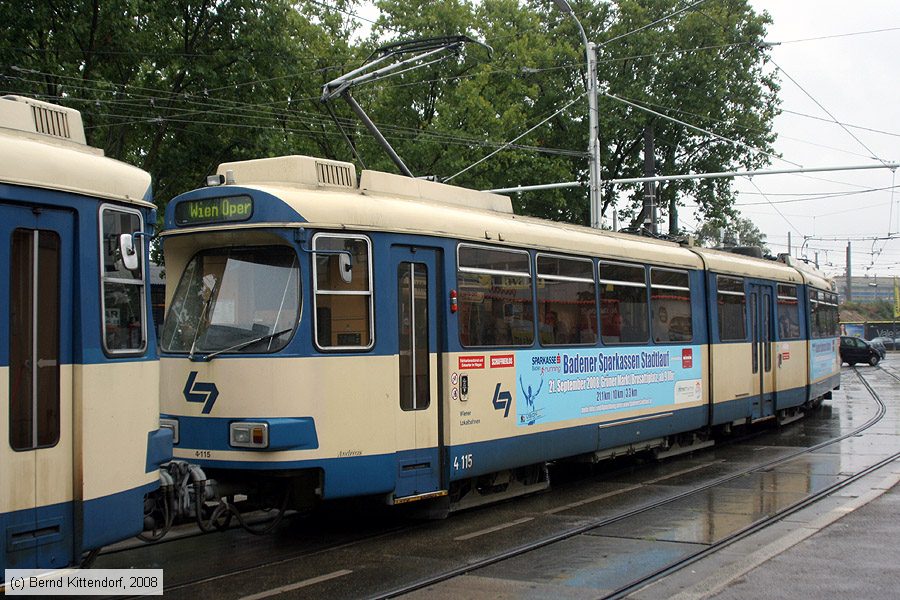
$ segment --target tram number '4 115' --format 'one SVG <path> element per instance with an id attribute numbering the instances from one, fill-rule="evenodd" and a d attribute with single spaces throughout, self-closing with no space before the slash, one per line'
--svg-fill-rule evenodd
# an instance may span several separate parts
<path id="1" fill-rule="evenodd" d="M 472 468 L 473 464 L 473 458 L 472 454 L 462 454 L 464 455 L 454 456 L 453 461 L 453 467 L 455 471 L 464 470 Z"/>

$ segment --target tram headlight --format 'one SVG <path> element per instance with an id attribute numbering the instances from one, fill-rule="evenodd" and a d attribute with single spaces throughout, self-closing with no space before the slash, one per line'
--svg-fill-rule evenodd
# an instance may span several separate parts
<path id="1" fill-rule="evenodd" d="M 269 440 L 268 423 L 235 422 L 230 424 L 230 445 L 233 447 L 256 448 L 264 448 L 268 447 Z"/>
<path id="2" fill-rule="evenodd" d="M 176 445 L 179 443 L 179 423 L 177 419 L 161 418 L 159 421 L 159 427 L 172 430 L 173 437 L 173 444 Z"/>

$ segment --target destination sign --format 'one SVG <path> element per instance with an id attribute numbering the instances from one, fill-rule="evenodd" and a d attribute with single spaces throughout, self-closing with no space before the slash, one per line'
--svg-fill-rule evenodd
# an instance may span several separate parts
<path id="1" fill-rule="evenodd" d="M 229 222 L 238 222 L 248 220 L 253 214 L 253 200 L 248 196 L 232 196 L 234 197 L 215 198 L 181 202 L 175 208 L 175 221 L 177 225 L 181 226 Z"/>

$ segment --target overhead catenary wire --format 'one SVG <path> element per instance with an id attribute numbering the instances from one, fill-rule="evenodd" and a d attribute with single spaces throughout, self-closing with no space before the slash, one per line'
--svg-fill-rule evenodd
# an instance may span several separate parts
<path id="1" fill-rule="evenodd" d="M 443 182 L 447 182 L 476 166 L 484 162 L 506 148 L 513 143 L 537 129 L 553 118 L 565 111 L 581 98 L 578 97 L 569 102 L 564 106 L 535 125 L 523 133 L 508 142 L 493 152 L 475 162 L 449 177 L 444 179 Z"/>
<path id="2" fill-rule="evenodd" d="M 226 89 L 232 87 L 244 86 L 245 85 L 250 85 L 257 82 L 267 81 L 289 77 L 292 76 L 285 76 L 277 78 L 273 78 L 266 80 L 259 80 L 235 84 L 232 86 L 224 86 L 221 88 L 213 88 L 217 90 L 220 89 Z M 868 32 L 853 32 L 855 33 L 843 34 L 844 35 L 857 35 Z M 739 42 L 732 45 L 744 44 L 748 42 Z M 315 72 L 323 70 L 323 69 L 317 69 L 309 72 Z M 416 85 L 414 84 L 398 84 L 401 85 Z M 549 69 L 559 68 L 560 67 L 550 67 Z M 516 69 L 508 69 L 507 71 L 513 71 Z M 297 101 L 303 100 L 305 99 L 294 99 Z M 324 69 L 328 69 L 333 67 L 325 67 Z M 807 38 L 811 40 L 816 38 Z M 309 100 L 313 98 L 308 98 L 305 100 Z M 165 92 L 159 91 L 162 93 L 169 93 Z M 332 8 L 338 9 L 335 7 L 329 7 Z M 671 110 L 677 110 L 676 108 Z M 682 112 L 687 112 L 685 111 L 679 111 Z M 564 66 L 560 68 L 565 68 Z"/>
<path id="3" fill-rule="evenodd" d="M 850 192 L 845 191 L 823 192 L 770 192 L 765 194 L 770 197 L 777 196 L 786 196 L 795 197 L 802 200 L 805 197 L 819 197 L 824 198 L 835 197 L 880 191 L 890 190 L 891 186 L 872 188 Z M 735 193 L 741 195 L 762 195 L 758 192 L 743 190 L 735 190 Z"/>
<path id="4" fill-rule="evenodd" d="M 887 161 L 882 159 L 861 140 L 846 127 L 821 103 L 814 97 L 794 78 L 781 67 L 776 62 L 770 58 L 770 62 L 782 73 L 792 81 L 797 87 L 829 116 L 835 124 L 839 125 L 842 129 L 864 148 L 869 153 L 871 158 L 887 165 Z"/>
<path id="5" fill-rule="evenodd" d="M 449 141 L 471 145 L 477 145 L 489 147 L 496 147 L 505 143 L 468 138 L 435 132 L 425 132 L 412 128 L 384 126 L 388 129 L 395 129 L 408 132 L 419 137 L 434 137 L 443 141 Z M 193 122 L 202 123 L 195 120 L 186 120 L 182 117 L 193 116 L 193 112 L 189 114 L 183 113 L 166 116 L 158 116 L 151 118 L 142 118 L 135 120 L 133 115 L 121 115 L 109 113 L 93 113 L 88 110 L 88 114 L 95 114 L 102 117 L 127 120 L 120 123 L 114 123 L 114 125 L 129 125 L 144 122 L 178 121 L 188 123 Z M 554 154 L 578 156 L 583 155 L 583 152 L 571 150 L 519 145 L 514 145 L 513 148 Z M 310 115 L 307 119 L 298 119 L 316 125 L 326 124 L 331 125 L 330 121 L 312 113 L 305 113 L 301 111 L 295 111 L 300 115 Z M 82 102 L 90 104 L 96 103 L 94 99 L 78 98 L 68 96 L 67 101 Z M 259 118 L 277 116 L 270 113 L 257 111 L 258 116 L 250 116 L 250 118 Z M 228 111 L 208 111 L 209 114 L 222 115 L 227 115 Z M 271 129 L 271 125 L 250 125 L 260 129 Z M 45 97 L 49 99 L 54 98 L 46 95 L 35 95 L 35 97 Z M 109 126 L 109 124 L 92 126 L 95 128 Z M 221 124 L 219 123 L 206 121 L 202 124 Z M 345 123 L 352 123 L 349 119 Z M 246 123 L 241 125 L 247 127 Z"/>
<path id="6" fill-rule="evenodd" d="M 652 22 L 638 28 L 604 41 L 597 46 L 601 47 L 606 46 L 606 45 L 655 26 L 683 13 L 693 9 L 707 1 L 708 0 L 697 0 L 691 4 L 664 16 Z"/>
<path id="7" fill-rule="evenodd" d="M 315 125 L 332 125 L 331 121 L 318 114 L 300 111 L 273 113 L 266 111 L 252 111 L 253 107 L 269 106 L 274 103 L 260 103 L 251 105 L 222 106 L 215 109 L 204 110 L 176 111 L 172 114 L 164 116 L 148 116 L 121 115 L 110 113 L 90 113 L 107 118 L 120 119 L 118 123 L 87 126 L 86 129 L 105 127 L 112 125 L 128 125 L 168 121 L 173 122 L 186 122 L 185 117 L 195 117 L 202 114 L 227 116 L 240 109 L 244 118 L 254 118 L 291 117 Z M 464 145 L 472 145 L 486 147 L 504 147 L 508 148 L 562 156 L 585 156 L 584 151 L 547 147 L 512 144 L 448 134 L 448 133 L 424 131 L 416 128 L 385 125 L 378 125 L 388 131 L 417 138 L 433 138 L 443 141 L 449 141 Z M 65 99 L 71 102 L 82 102 L 88 104 L 99 103 L 110 103 L 114 101 L 69 96 Z M 356 122 L 345 118 L 342 123 L 352 127 Z M 258 125 L 259 129 L 271 129 L 271 125 Z M 309 96 L 295 101 L 319 99 Z M 55 98 L 48 95 L 34 95 L 51 99 Z M 205 120 L 205 124 L 217 124 Z"/>
<path id="8" fill-rule="evenodd" d="M 874 188 L 849 192 L 838 193 L 816 196 L 775 201 L 770 200 L 766 202 L 744 202 L 734 204 L 737 206 L 751 206 L 781 204 L 788 204 L 826 199 L 838 198 L 889 190 L 893 193 L 897 186 L 893 185 L 892 186 L 880 188 Z M 765 197 L 769 196 L 761 192 L 756 192 Z"/>
<path id="9" fill-rule="evenodd" d="M 801 231 L 787 218 L 775 204 L 770 201 L 768 202 L 773 208 L 791 228 L 799 234 L 803 235 Z M 758 187 L 751 177 L 746 179 L 762 194 L 764 198 L 768 199 L 759 187 Z"/>
<path id="10" fill-rule="evenodd" d="M 252 82 L 248 82 L 247 85 L 253 84 L 252 83 Z M 847 35 L 851 35 L 853 34 L 849 34 Z M 566 67 L 562 67 L 560 68 L 564 68 Z M 240 84 L 243 85 L 245 84 Z M 227 86 L 230 87 L 232 86 Z M 323 5 L 324 7 L 324 4 Z M 892 191 L 893 193 L 893 190 Z"/>
<path id="11" fill-rule="evenodd" d="M 797 167 L 803 167 L 803 165 L 782 158 L 776 155 L 746 143 L 731 139 L 711 131 L 675 118 L 607 92 L 603 92 L 603 95 L 611 99 L 628 105 L 640 110 L 654 115 L 720 140 L 729 143 L 744 147 L 762 155 L 782 161 Z"/>

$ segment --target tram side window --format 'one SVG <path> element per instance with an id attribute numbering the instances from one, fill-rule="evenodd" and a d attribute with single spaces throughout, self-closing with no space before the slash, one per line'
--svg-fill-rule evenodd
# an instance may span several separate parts
<path id="1" fill-rule="evenodd" d="M 821 328 L 820 321 L 822 317 L 819 310 L 818 292 L 815 290 L 809 290 L 808 294 L 809 316 L 810 321 L 811 337 L 816 338 L 820 337 Z"/>
<path id="2" fill-rule="evenodd" d="M 800 335 L 799 316 L 799 307 L 797 285 L 778 284 L 777 289 L 778 333 L 781 340 L 799 339 Z"/>
<path id="3" fill-rule="evenodd" d="M 651 304 L 653 339 L 657 342 L 684 342 L 692 340 L 692 316 L 689 277 L 688 272 L 657 268 L 651 268 Z"/>
<path id="4" fill-rule="evenodd" d="M 649 323 L 646 272 L 644 267 L 614 263 L 601 262 L 599 266 L 600 270 L 601 326 L 602 341 L 607 344 L 644 342 L 648 341 Z"/>
<path id="5" fill-rule="evenodd" d="M 324 349 L 348 349 L 355 350 L 371 348 L 374 342 L 373 301 L 371 267 L 371 249 L 369 239 L 361 236 L 345 236 L 329 234 L 318 234 L 313 238 L 314 258 L 315 337 L 317 346 Z"/>
<path id="6" fill-rule="evenodd" d="M 506 346 L 531 346 L 534 341 L 534 315 L 530 258 L 528 252 L 461 244 L 458 249 L 459 331 L 461 345 L 465 347 Z"/>
<path id="7" fill-rule="evenodd" d="M 810 302 L 810 308 L 811 320 L 814 324 L 813 332 L 815 337 L 822 338 L 835 337 L 839 335 L 839 323 L 837 299 L 837 295 L 832 293 L 812 290 L 809 292 Z"/>
<path id="8" fill-rule="evenodd" d="M 809 308 L 812 337 L 818 338 L 837 337 L 839 329 L 837 298 L 836 294 L 829 293 L 817 290 L 810 290 L 808 295 L 809 299 Z"/>
<path id="9" fill-rule="evenodd" d="M 539 336 L 542 345 L 561 345 L 594 344 L 597 338 L 596 298 L 594 274 L 592 261 L 539 254 L 536 259 L 537 269 L 537 290 L 539 321 Z"/>
<path id="10" fill-rule="evenodd" d="M 840 333 L 839 302 L 838 295 L 834 293 L 828 294 L 829 298 L 831 319 L 831 329 L 829 333 L 829 337 L 839 337 Z"/>
<path id="11" fill-rule="evenodd" d="M 718 323 L 721 341 L 740 341 L 746 339 L 746 298 L 744 290 L 744 278 L 717 276 L 717 295 Z"/>
<path id="12" fill-rule="evenodd" d="M 143 219 L 139 212 L 106 206 L 101 209 L 101 263 L 102 305 L 104 329 L 103 334 L 104 347 L 109 354 L 132 354 L 146 349 L 146 310 L 144 278 L 145 259 L 143 238 L 137 236 L 133 242 L 138 260 L 136 270 L 128 269 L 122 256 L 120 237 L 143 231 Z"/>

